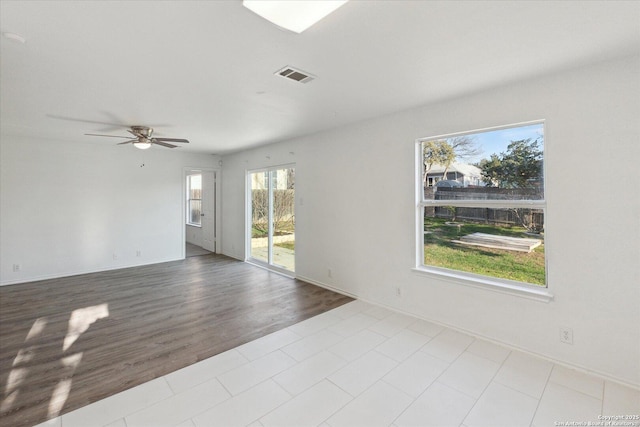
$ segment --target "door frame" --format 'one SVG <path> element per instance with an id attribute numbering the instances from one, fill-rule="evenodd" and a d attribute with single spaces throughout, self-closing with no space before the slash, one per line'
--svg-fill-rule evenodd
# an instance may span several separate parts
<path id="1" fill-rule="evenodd" d="M 296 169 L 296 163 L 288 163 L 260 168 L 245 170 L 245 257 L 244 261 L 253 264 L 281 274 L 290 277 L 295 278 L 296 272 L 278 266 L 272 263 L 262 261 L 251 256 L 252 222 L 252 197 L 251 190 L 252 186 L 251 179 L 251 175 L 255 173 L 265 172 L 269 172 L 281 169 Z M 272 190 L 270 182 L 268 187 L 269 193 L 269 204 L 272 205 Z M 269 217 L 270 236 L 272 232 L 271 213 L 270 208 Z M 273 248 L 269 246 L 268 251 L 268 260 L 273 258 L 271 254 Z M 295 183 L 294 190 L 295 192 Z"/>
<path id="2" fill-rule="evenodd" d="M 215 253 L 222 253 L 221 212 L 221 168 L 195 167 L 184 167 L 182 175 L 182 184 L 181 219 L 181 230 L 182 240 L 181 255 L 182 259 L 186 259 L 186 238 L 187 216 L 186 207 L 187 193 L 187 176 L 200 172 L 212 172 L 214 175 L 214 195 L 213 208 L 215 214 L 213 232 L 213 239 L 215 247 Z"/>

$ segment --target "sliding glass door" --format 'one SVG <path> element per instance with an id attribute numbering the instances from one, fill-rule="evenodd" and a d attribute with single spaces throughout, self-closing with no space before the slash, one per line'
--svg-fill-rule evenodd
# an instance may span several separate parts
<path id="1" fill-rule="evenodd" d="M 281 269 L 290 272 L 295 272 L 295 167 L 289 166 L 249 172 L 248 177 L 249 202 L 248 221 L 249 260 L 272 267 L 277 270 Z"/>

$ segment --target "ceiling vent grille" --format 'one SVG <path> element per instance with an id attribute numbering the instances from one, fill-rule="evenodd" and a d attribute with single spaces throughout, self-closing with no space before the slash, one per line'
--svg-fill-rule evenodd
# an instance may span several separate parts
<path id="1" fill-rule="evenodd" d="M 307 83 L 317 78 L 309 73 L 308 73 L 293 67 L 287 66 L 277 71 L 275 74 L 287 79 L 293 80 L 297 82 L 303 83 Z"/>

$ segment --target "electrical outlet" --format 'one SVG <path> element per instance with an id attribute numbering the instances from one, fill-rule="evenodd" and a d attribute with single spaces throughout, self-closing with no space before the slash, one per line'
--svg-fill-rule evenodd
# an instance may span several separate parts
<path id="1" fill-rule="evenodd" d="M 565 327 L 560 327 L 560 342 L 562 342 L 568 344 L 573 345 L 573 331 L 571 328 Z"/>
<path id="2" fill-rule="evenodd" d="M 113 260 L 117 260 L 118 258 L 117 252 L 116 254 L 114 251 L 113 256 Z"/>
<path id="3" fill-rule="evenodd" d="M 13 272 L 20 272 L 21 270 L 21 265 L 19 264 L 13 264 Z"/>
<path id="4" fill-rule="evenodd" d="M 332 278 L 332 270 L 333 269 L 329 268 L 327 270 L 327 276 L 330 278 Z"/>
<path id="5" fill-rule="evenodd" d="M 136 257 L 141 257 L 141 250 L 137 250 L 136 253 Z"/>
<path id="6" fill-rule="evenodd" d="M 396 287 L 396 295 L 397 297 L 401 297 L 402 294 L 401 289 L 400 287 Z"/>

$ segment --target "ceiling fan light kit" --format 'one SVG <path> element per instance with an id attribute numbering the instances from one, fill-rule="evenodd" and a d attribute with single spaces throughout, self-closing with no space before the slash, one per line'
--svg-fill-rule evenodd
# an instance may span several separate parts
<path id="1" fill-rule="evenodd" d="M 143 142 L 137 141 L 139 142 L 133 142 L 134 147 L 139 148 L 137 149 L 145 150 L 151 147 L 151 142 L 145 141 L 141 141 Z"/>
<path id="2" fill-rule="evenodd" d="M 135 147 L 142 150 L 146 150 L 155 144 L 169 148 L 175 148 L 178 146 L 170 143 L 189 143 L 188 139 L 176 138 L 166 138 L 152 137 L 153 132 L 153 128 L 145 126 L 141 126 L 135 125 L 126 130 L 133 135 L 133 139 L 131 136 L 122 136 L 98 134 L 84 134 L 91 136 L 125 138 L 129 140 L 117 144 L 122 145 L 131 143 Z"/>
<path id="3" fill-rule="evenodd" d="M 345 4 L 349 0 L 243 0 L 243 6 L 279 27 L 299 34 L 315 24 Z M 125 130 L 133 136 L 123 136 L 87 133 L 84 135 L 127 139 L 117 145 L 132 144 L 136 149 L 147 150 L 153 145 L 158 145 L 168 148 L 177 148 L 173 143 L 189 143 L 187 139 L 175 138 L 163 138 L 153 137 L 153 128 L 146 126 L 134 125 Z M 307 83 L 315 79 L 315 76 L 292 67 L 287 66 L 274 73 L 282 77 L 301 83 Z M 17 34 L 5 32 L 1 34 L 6 38 L 24 43 L 25 39 Z"/>

